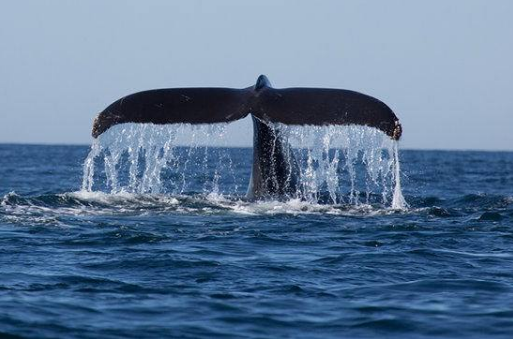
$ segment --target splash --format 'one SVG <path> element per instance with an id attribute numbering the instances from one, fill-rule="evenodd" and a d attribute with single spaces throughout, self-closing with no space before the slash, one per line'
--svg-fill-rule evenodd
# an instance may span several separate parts
<path id="1" fill-rule="evenodd" d="M 197 181 L 203 179 L 203 192 L 219 192 L 218 183 L 221 171 L 227 166 L 231 168 L 231 160 L 220 154 L 220 148 L 211 149 L 207 146 L 199 146 L 202 142 L 216 138 L 222 142 L 225 134 L 225 124 L 207 125 L 161 125 L 139 124 L 123 124 L 112 128 L 94 141 L 89 154 L 84 163 L 84 172 L 82 186 L 82 191 L 104 190 L 114 193 L 158 194 L 163 193 L 183 194 Z M 191 147 L 179 147 L 180 143 L 187 143 Z M 103 160 L 103 166 L 97 160 Z M 206 178 L 207 172 L 211 177 Z"/>
<path id="2" fill-rule="evenodd" d="M 377 129 L 359 126 L 297 126 L 277 125 L 283 136 L 296 149 L 301 170 L 302 188 L 301 197 L 313 203 L 323 199 L 323 193 L 327 191 L 331 204 L 344 203 L 353 205 L 372 204 L 378 195 L 383 204 L 388 204 L 392 194 L 392 200 L 391 205 L 393 209 L 407 209 L 407 204 L 402 194 L 400 179 L 400 166 L 397 142 L 392 140 Z"/>
<path id="3" fill-rule="evenodd" d="M 394 142 L 393 148 L 394 154 L 393 158 L 394 160 L 394 179 L 395 183 L 392 204 L 392 209 L 396 209 L 401 210 L 407 209 L 409 207 L 402 193 L 400 173 L 400 165 L 398 147 L 397 142 Z"/>
<path id="4" fill-rule="evenodd" d="M 200 193 L 211 198 L 233 197 L 238 200 L 244 195 L 252 166 L 242 156 L 241 150 L 227 148 L 226 124 L 197 125 L 179 124 L 171 125 L 123 124 L 115 126 L 94 141 L 89 154 L 84 163 L 82 191 L 100 191 L 112 193 L 192 195 Z M 310 203 L 361 205 L 381 204 L 396 209 L 406 209 L 407 205 L 401 190 L 398 144 L 376 129 L 358 126 L 290 126 L 276 124 L 279 134 L 290 143 L 300 166 L 301 181 L 300 190 L 297 195 L 303 201 Z M 203 145 L 215 140 L 216 144 L 226 147 L 211 147 Z"/>

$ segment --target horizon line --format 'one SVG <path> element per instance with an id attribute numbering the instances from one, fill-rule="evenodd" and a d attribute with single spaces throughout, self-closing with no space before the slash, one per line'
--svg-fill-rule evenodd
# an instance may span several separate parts
<path id="1" fill-rule="evenodd" d="M 403 148 L 399 147 L 401 151 L 429 151 L 452 152 L 499 152 L 512 153 L 513 149 L 492 149 L 450 148 L 445 149 L 427 148 L 418 147 L 420 148 L 411 147 Z M 59 146 L 89 147 L 91 146 L 91 144 L 79 143 L 56 143 L 48 142 L 50 143 L 14 142 L 0 142 L 0 146 L 48 146 L 52 147 Z M 214 148 L 248 148 L 252 150 L 253 146 L 235 145 L 197 145 L 197 147 L 204 147 L 206 146 Z M 175 145 L 181 147 L 186 147 L 191 145 L 181 144 Z"/>

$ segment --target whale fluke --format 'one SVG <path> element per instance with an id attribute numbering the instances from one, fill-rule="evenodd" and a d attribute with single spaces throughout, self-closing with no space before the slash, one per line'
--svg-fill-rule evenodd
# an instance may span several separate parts
<path id="1" fill-rule="evenodd" d="M 249 113 L 262 121 L 275 122 L 292 125 L 365 125 L 379 129 L 395 140 L 400 139 L 402 130 L 397 117 L 387 105 L 373 97 L 350 90 L 314 88 L 297 88 L 273 89 L 267 77 L 261 75 L 254 86 L 243 89 L 219 88 L 182 88 L 150 90 L 129 95 L 114 102 L 98 115 L 93 126 L 92 134 L 94 139 L 113 126 L 122 123 L 139 123 L 170 124 L 175 123 L 208 124 L 234 121 L 246 117 Z"/>
<path id="2" fill-rule="evenodd" d="M 401 136 L 402 129 L 397 117 L 387 105 L 375 98 L 353 91 L 336 89 L 306 88 L 273 89 L 266 76 L 261 75 L 254 86 L 243 89 L 217 88 L 191 88 L 159 89 L 136 93 L 117 100 L 99 114 L 94 123 L 92 133 L 93 137 L 97 137 L 114 125 L 124 123 L 139 123 L 170 124 L 175 123 L 206 124 L 228 122 L 241 119 L 251 114 L 254 128 L 253 149 L 253 162 L 250 183 L 247 196 L 250 199 L 273 199 L 294 198 L 301 189 L 300 182 L 300 170 L 291 147 L 274 123 L 281 123 L 289 125 L 365 125 L 379 129 L 397 141 Z"/>
<path id="3" fill-rule="evenodd" d="M 282 123 L 288 125 L 363 125 L 376 128 L 382 131 L 390 137 L 396 140 L 400 138 L 402 130 L 397 117 L 389 107 L 379 100 L 370 96 L 350 90 L 314 88 L 293 88 L 281 89 L 267 88 L 259 95 L 257 109 L 251 114 L 269 121 Z"/>
<path id="4" fill-rule="evenodd" d="M 98 115 L 94 122 L 92 136 L 96 138 L 112 126 L 123 123 L 142 123 L 165 124 L 181 123 L 200 124 L 208 124 L 234 121 L 246 117 L 249 112 L 248 102 L 252 95 L 251 90 L 222 88 L 175 88 L 173 89 L 159 89 L 140 92 L 126 96 L 114 102 Z"/>

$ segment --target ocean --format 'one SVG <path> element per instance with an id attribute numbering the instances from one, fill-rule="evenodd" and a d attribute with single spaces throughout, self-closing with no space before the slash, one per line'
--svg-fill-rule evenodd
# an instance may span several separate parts
<path id="1" fill-rule="evenodd" d="M 501 152 L 400 150 L 402 189 L 407 208 L 391 208 L 393 188 L 388 182 L 366 181 L 360 189 L 350 189 L 352 181 L 342 181 L 335 193 L 310 199 L 252 202 L 243 199 L 250 173 L 253 151 L 249 148 L 210 148 L 211 157 L 199 157 L 189 166 L 146 183 L 139 175 L 137 188 L 131 181 L 135 175 L 118 163 L 113 176 L 107 160 L 93 183 L 84 174 L 84 162 L 90 151 L 90 146 L 0 145 L 0 337 L 11 338 L 428 338 L 513 338 L 513 152 Z M 194 147 L 194 153 L 206 154 L 209 149 Z M 226 165 L 221 171 L 213 170 L 219 162 Z M 178 152 L 192 156 L 186 146 Z M 361 167 L 345 168 L 360 173 Z"/>

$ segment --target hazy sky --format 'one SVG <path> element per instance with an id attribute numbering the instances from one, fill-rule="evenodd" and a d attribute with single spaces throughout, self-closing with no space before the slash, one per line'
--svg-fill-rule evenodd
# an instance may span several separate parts
<path id="1" fill-rule="evenodd" d="M 93 118 L 111 102 L 129 93 L 152 88 L 206 86 L 244 87 L 252 85 L 260 73 L 266 73 L 275 87 L 308 86 L 352 89 L 372 95 L 384 101 L 396 112 L 404 127 L 402 148 L 478 149 L 513 149 L 513 0 L 347 1 L 190 1 L 0 1 L 0 142 L 51 143 L 91 143 L 90 132 Z M 251 141 L 252 128 L 248 120 L 229 129 L 232 145 L 248 145 Z"/>

